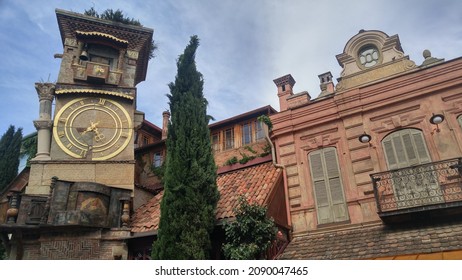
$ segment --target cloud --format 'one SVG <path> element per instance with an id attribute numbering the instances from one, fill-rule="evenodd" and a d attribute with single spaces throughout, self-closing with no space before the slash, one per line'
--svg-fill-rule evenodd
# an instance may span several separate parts
<path id="1" fill-rule="evenodd" d="M 435 1 L 427 0 L 351 1 L 255 0 L 251 1 L 213 0 L 184 0 L 134 1 L 108 0 L 89 2 L 51 0 L 46 2 L 21 0 L 0 2 L 0 43 L 7 54 L 0 65 L 0 94 L 15 94 L 7 103 L 0 104 L 1 119 L 0 134 L 11 123 L 25 128 L 25 134 L 35 131 L 31 121 L 37 117 L 38 103 L 34 87 L 35 82 L 48 79 L 55 80 L 58 74 L 60 61 L 53 58 L 53 54 L 63 51 L 55 13 L 56 8 L 77 12 L 81 12 L 92 7 L 101 12 L 108 8 L 123 10 L 126 15 L 137 19 L 145 26 L 154 29 L 154 39 L 159 47 L 156 58 L 150 61 L 146 81 L 138 84 L 138 109 L 145 112 L 147 119 L 160 126 L 162 111 L 168 109 L 168 100 L 165 96 L 169 91 L 167 84 L 174 81 L 176 73 L 176 60 L 186 46 L 191 35 L 199 35 L 200 43 L 196 58 L 198 70 L 203 74 L 205 82 L 204 94 L 210 103 L 208 113 L 219 121 L 268 104 L 279 110 L 278 100 L 273 79 L 291 73 L 297 82 L 294 90 L 298 92 L 306 90 L 314 97 L 320 93 L 318 75 L 330 70 L 336 79 L 342 70 L 334 56 L 342 52 L 347 41 L 361 29 L 379 29 L 390 35 L 398 34 L 405 52 L 418 64 L 422 61 L 422 50 L 429 48 L 435 57 L 450 59 L 460 56 L 462 48 L 462 18 L 460 14 L 462 2 L 450 0 Z M 25 108 L 17 118 L 19 105 Z"/>

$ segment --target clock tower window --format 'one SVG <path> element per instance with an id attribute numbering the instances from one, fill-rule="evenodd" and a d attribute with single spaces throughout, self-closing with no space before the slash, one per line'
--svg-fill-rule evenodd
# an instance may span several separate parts
<path id="1" fill-rule="evenodd" d="M 89 61 L 102 64 L 109 65 L 109 69 L 114 70 L 118 68 L 118 63 L 119 51 L 111 47 L 103 45 L 92 44 L 88 44 L 88 51 Z"/>

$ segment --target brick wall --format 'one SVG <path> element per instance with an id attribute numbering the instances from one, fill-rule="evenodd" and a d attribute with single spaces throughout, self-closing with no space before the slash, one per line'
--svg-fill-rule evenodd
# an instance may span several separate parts
<path id="1" fill-rule="evenodd" d="M 100 230 L 95 231 L 74 233 L 58 233 L 32 237 L 28 237 L 23 240 L 23 254 L 22 259 L 27 260 L 110 260 L 114 259 L 114 255 L 120 255 L 123 259 L 127 259 L 127 248 L 123 240 L 115 238 L 109 239 L 104 239 Z"/>

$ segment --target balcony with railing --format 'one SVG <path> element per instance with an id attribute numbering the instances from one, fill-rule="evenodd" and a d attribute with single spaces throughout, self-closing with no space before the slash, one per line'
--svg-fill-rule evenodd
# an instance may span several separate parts
<path id="1" fill-rule="evenodd" d="M 434 212 L 457 213 L 462 212 L 462 158 L 453 158 L 455 159 L 446 160 L 424 164 L 372 174 L 371 175 L 379 216 L 385 221 L 392 221 L 399 216 L 406 218 L 417 214 Z"/>

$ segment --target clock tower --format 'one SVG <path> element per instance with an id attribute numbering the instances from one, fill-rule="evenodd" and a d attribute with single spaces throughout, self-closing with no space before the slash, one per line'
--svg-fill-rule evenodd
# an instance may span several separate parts
<path id="1" fill-rule="evenodd" d="M 64 49 L 62 55 L 58 55 L 62 60 L 57 82 L 53 90 L 55 105 L 51 126 L 50 139 L 38 142 L 51 142 L 49 156 L 37 157 L 33 163 L 29 187 L 27 189 L 27 194 L 48 194 L 51 178 L 55 176 L 62 180 L 95 182 L 117 188 L 133 190 L 134 178 L 134 129 L 139 117 L 136 113 L 136 85 L 145 79 L 153 33 L 152 29 L 143 27 L 118 23 L 76 13 L 56 9 L 57 19 Z"/>
<path id="2" fill-rule="evenodd" d="M 135 160 L 134 155 L 134 130 L 142 121 L 142 113 L 136 110 L 137 84 L 145 80 L 152 44 L 153 30 L 140 26 L 124 24 L 57 9 L 56 13 L 63 46 L 63 53 L 54 56 L 62 60 L 56 84 L 50 83 L 37 83 L 35 87 L 38 93 L 40 108 L 39 118 L 33 122 L 38 132 L 36 157 L 32 159 L 28 184 L 22 192 L 14 193 L 10 200 L 6 224 L 0 226 L 4 231 L 11 234 L 10 259 L 126 259 L 128 255 L 125 239 L 130 236 L 129 220 L 134 187 Z"/>

